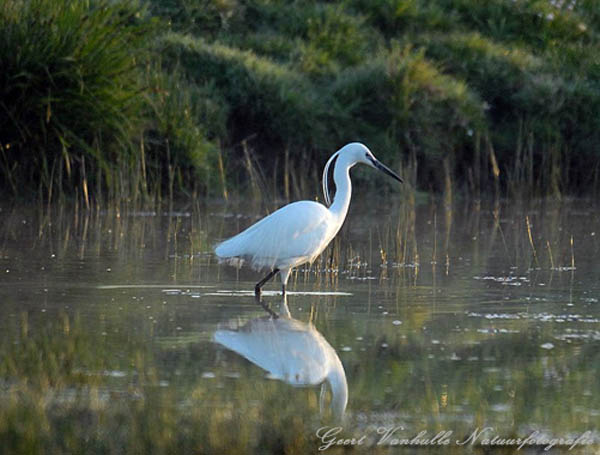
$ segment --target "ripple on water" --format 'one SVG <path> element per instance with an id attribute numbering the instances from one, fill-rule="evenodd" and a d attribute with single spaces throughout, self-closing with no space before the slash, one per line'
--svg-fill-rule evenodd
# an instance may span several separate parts
<path id="1" fill-rule="evenodd" d="M 521 319 L 525 320 L 529 319 L 544 322 L 559 322 L 557 323 L 568 322 L 599 323 L 600 319 L 587 315 L 571 313 L 555 314 L 546 312 L 536 313 L 528 313 L 524 312 L 512 313 L 483 313 L 470 311 L 466 313 L 467 317 L 480 318 L 491 320 L 517 320 Z"/>
<path id="2" fill-rule="evenodd" d="M 568 329 L 562 334 L 555 335 L 555 339 L 562 341 L 582 340 L 585 341 L 600 341 L 600 331 L 594 330 L 582 330 Z"/>

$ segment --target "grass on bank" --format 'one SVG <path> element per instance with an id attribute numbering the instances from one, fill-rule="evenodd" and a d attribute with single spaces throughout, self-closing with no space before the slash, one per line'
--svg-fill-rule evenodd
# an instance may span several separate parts
<path id="1" fill-rule="evenodd" d="M 73 1 L 37 0 L 30 2 L 3 0 L 0 5 L 0 30 L 2 71 L 0 77 L 1 96 L 0 103 L 0 167 L 3 177 L 3 189 L 14 196 L 52 200 L 55 195 L 79 195 L 88 203 L 93 197 L 101 200 L 104 194 L 114 199 L 135 198 L 141 195 L 160 197 L 161 193 L 171 191 L 174 184 L 180 185 L 176 188 L 194 190 L 193 181 L 209 167 L 209 157 L 215 155 L 216 145 L 208 139 L 207 130 L 217 123 L 223 107 L 203 87 L 190 86 L 178 72 L 163 72 L 158 64 L 152 61 L 155 36 L 160 30 L 158 19 L 149 17 L 143 4 L 136 2 Z"/>
<path id="2" fill-rule="evenodd" d="M 0 77 L 2 96 L 0 100 L 1 162 L 6 189 L 19 196 L 42 189 L 51 194 L 55 183 L 68 194 L 76 187 L 92 189 L 98 179 L 110 184 L 112 166 L 128 163 L 131 158 L 130 138 L 140 129 L 144 121 L 144 86 L 138 68 L 148 51 L 149 37 L 153 32 L 152 22 L 138 21 L 139 5 L 132 3 L 112 3 L 68 2 L 36 0 L 30 2 L 3 0 L 0 5 L 0 31 L 2 71 Z"/>
<path id="3" fill-rule="evenodd" d="M 187 0 L 128 2 L 36 0 L 32 2 L 0 0 L 2 20 L 0 58 L 3 64 L 0 122 L 0 167 L 3 189 L 14 196 L 53 198 L 59 193 L 87 199 L 162 199 L 178 194 L 224 196 L 228 188 L 239 191 L 256 184 L 246 157 L 275 181 L 268 186 L 288 188 L 286 171 L 302 166 L 308 182 L 297 188 L 313 187 L 325 159 L 339 146 L 351 140 L 363 140 L 381 158 L 410 176 L 410 183 L 425 190 L 443 190 L 449 183 L 476 197 L 498 191 L 511 195 L 597 192 L 599 182 L 600 57 L 597 52 L 600 18 L 593 1 L 497 0 L 482 3 L 471 0 L 403 0 L 311 2 L 244 0 L 194 2 Z"/>

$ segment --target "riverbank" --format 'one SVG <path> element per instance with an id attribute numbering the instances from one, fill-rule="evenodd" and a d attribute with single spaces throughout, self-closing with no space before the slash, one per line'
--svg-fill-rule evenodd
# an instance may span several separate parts
<path id="1" fill-rule="evenodd" d="M 302 196 L 317 186 L 323 164 L 332 152 L 347 142 L 359 140 L 368 145 L 377 156 L 401 172 L 410 187 L 422 191 L 465 193 L 477 198 L 528 195 L 596 194 L 599 188 L 600 140 L 600 60 L 596 50 L 599 42 L 600 14 L 592 1 L 504 1 L 392 0 L 373 3 L 356 0 L 341 2 L 234 1 L 100 2 L 0 0 L 3 68 L 0 119 L 0 184 L 6 197 L 38 200 L 77 199 L 87 206 L 109 200 L 159 201 L 176 197 L 190 198 L 273 192 L 284 199 Z"/>

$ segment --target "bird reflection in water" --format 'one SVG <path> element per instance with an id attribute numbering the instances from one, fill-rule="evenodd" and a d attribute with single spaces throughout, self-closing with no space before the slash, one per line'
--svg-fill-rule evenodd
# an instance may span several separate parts
<path id="1" fill-rule="evenodd" d="M 318 332 L 312 323 L 306 323 L 292 318 L 287 303 L 287 298 L 284 294 L 279 315 L 268 307 L 256 296 L 257 301 L 270 315 L 251 320 L 236 330 L 217 330 L 214 335 L 214 341 L 244 357 L 269 373 L 270 377 L 287 383 L 294 386 L 311 386 L 322 384 L 320 402 L 321 414 L 325 413 L 326 391 L 326 383 L 331 391 L 331 410 L 334 417 L 339 419 L 343 417 L 348 402 L 348 388 L 344 368 L 336 352 L 323 336 Z"/>

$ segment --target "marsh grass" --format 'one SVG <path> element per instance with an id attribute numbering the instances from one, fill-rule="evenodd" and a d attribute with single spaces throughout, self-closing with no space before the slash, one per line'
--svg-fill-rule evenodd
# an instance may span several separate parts
<path id="1" fill-rule="evenodd" d="M 14 196 L 39 192 L 41 196 L 51 195 L 53 191 L 70 193 L 77 187 L 88 203 L 90 190 L 96 187 L 96 178 L 109 182 L 116 178 L 115 165 L 128 164 L 131 154 L 131 135 L 141 127 L 144 89 L 138 69 L 148 47 L 148 38 L 153 32 L 152 22 L 140 19 L 140 6 L 134 3 L 110 3 L 64 2 L 39 0 L 28 2 L 4 0 L 0 7 L 3 70 L 0 85 L 2 89 L 0 128 L 3 132 L 1 144 L 3 173 Z"/>
<path id="2" fill-rule="evenodd" d="M 586 193 L 600 189 L 598 143 L 600 99 L 597 47 L 600 34 L 597 8 L 591 0 L 574 2 L 409 0 L 324 2 L 180 0 L 137 2 L 2 1 L 2 51 L 0 168 L 3 189 L 14 196 L 50 200 L 73 196 L 85 208 L 121 199 L 155 203 L 176 198 L 219 197 L 250 192 L 261 198 L 279 188 L 287 201 L 317 186 L 321 165 L 342 144 L 358 139 L 369 145 L 376 155 L 396 168 L 411 172 L 411 183 L 421 190 L 447 194 L 448 177 L 454 193 L 478 199 Z M 306 170 L 299 178 L 291 171 L 301 166 Z"/>
<path id="3" fill-rule="evenodd" d="M 0 102 L 0 166 L 3 189 L 16 197 L 49 201 L 71 196 L 88 209 L 93 205 L 122 200 L 152 202 L 182 194 L 193 195 L 219 184 L 212 174 L 217 162 L 216 139 L 224 134 L 223 104 L 208 87 L 191 86 L 178 72 L 162 73 L 159 60 L 151 61 L 160 21 L 150 16 L 141 2 L 84 2 L 45 0 L 26 2 L 3 0 L 0 7 L 3 72 L 0 77 L 2 92 Z"/>

